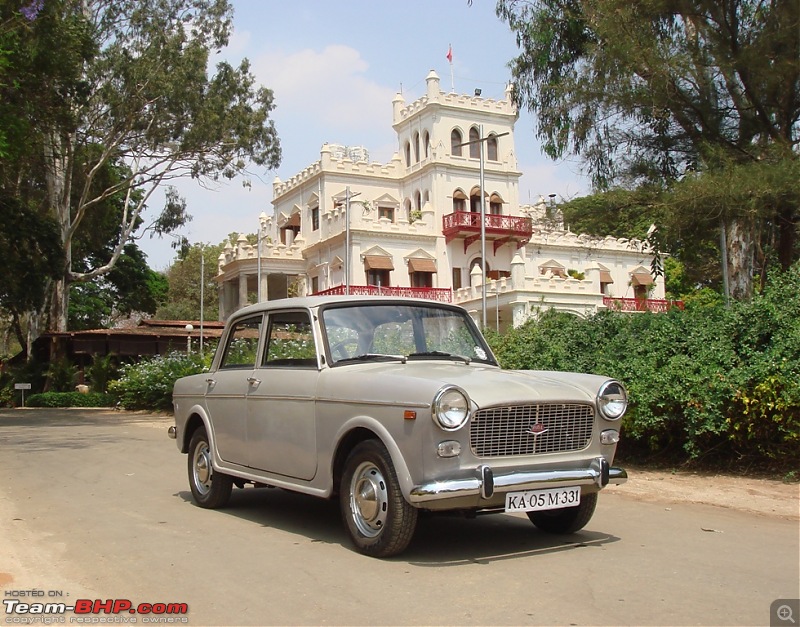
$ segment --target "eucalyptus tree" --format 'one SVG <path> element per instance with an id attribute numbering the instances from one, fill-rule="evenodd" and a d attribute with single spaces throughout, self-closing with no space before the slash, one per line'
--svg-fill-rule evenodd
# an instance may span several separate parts
<path id="1" fill-rule="evenodd" d="M 798 184 L 784 174 L 798 158 L 800 106 L 800 3 L 792 0 L 498 0 L 497 13 L 515 32 L 520 53 L 511 63 L 517 101 L 536 115 L 545 153 L 555 159 L 570 153 L 582 156 L 598 190 L 618 186 L 631 188 L 644 183 L 670 187 L 684 178 L 694 179 L 693 189 L 707 181 L 701 202 L 693 203 L 675 218 L 694 221 L 702 228 L 711 224 L 722 225 L 732 296 L 743 299 L 751 295 L 755 249 L 764 242 L 762 234 L 773 234 L 777 260 L 786 269 L 797 256 Z M 751 196 L 761 203 L 753 202 L 734 181 L 745 173 L 758 187 Z M 766 188 L 766 179 L 783 186 L 780 190 Z M 770 167 L 776 172 L 764 178 Z"/>
<path id="2" fill-rule="evenodd" d="M 247 60 L 236 66 L 220 60 L 212 68 L 212 55 L 226 45 L 231 31 L 232 8 L 226 0 L 34 0 L 22 9 L 36 9 L 16 35 L 19 55 L 7 61 L 35 70 L 29 80 L 19 70 L 17 87 L 36 95 L 34 87 L 25 81 L 36 80 L 40 87 L 41 111 L 28 111 L 20 118 L 28 121 L 31 159 L 15 161 L 15 172 L 5 172 L 3 179 L 23 181 L 28 188 L 38 190 L 43 208 L 58 221 L 63 252 L 63 270 L 50 295 L 49 329 L 66 331 L 70 283 L 91 281 L 112 271 L 131 241 L 147 232 L 159 235 L 175 231 L 188 220 L 186 205 L 171 185 L 178 178 L 192 178 L 206 184 L 247 171 L 252 164 L 271 170 L 280 162 L 280 145 L 270 114 L 274 107 L 272 91 L 256 84 Z M 74 263 L 73 250 L 82 233 L 91 228 L 91 213 L 113 199 L 117 219 L 104 257 L 92 256 L 92 265 Z M 147 211 L 157 189 L 165 190 L 166 205 L 150 216 Z M 116 177 L 104 177 L 111 164 L 119 164 Z M 55 40 L 61 40 L 62 50 L 51 46 Z"/>

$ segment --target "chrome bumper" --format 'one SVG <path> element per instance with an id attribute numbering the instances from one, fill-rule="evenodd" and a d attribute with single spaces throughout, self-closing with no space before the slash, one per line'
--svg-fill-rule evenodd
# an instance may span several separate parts
<path id="1" fill-rule="evenodd" d="M 411 490 L 410 499 L 413 503 L 423 503 L 429 501 L 462 497 L 479 496 L 484 499 L 490 498 L 497 492 L 506 492 L 571 486 L 592 485 L 602 488 L 609 484 L 624 484 L 627 480 L 627 473 L 623 468 L 610 467 L 604 457 L 598 457 L 593 460 L 588 468 L 581 468 L 515 472 L 495 475 L 491 467 L 483 465 L 478 468 L 476 477 L 433 482 L 416 486 Z"/>

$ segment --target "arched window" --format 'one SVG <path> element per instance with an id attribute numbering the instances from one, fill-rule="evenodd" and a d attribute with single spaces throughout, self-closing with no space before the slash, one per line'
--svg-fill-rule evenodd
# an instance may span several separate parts
<path id="1" fill-rule="evenodd" d="M 457 129 L 453 129 L 451 132 L 451 155 L 456 156 L 462 156 L 462 145 L 463 141 L 461 132 Z"/>
<path id="2" fill-rule="evenodd" d="M 423 143 L 424 159 L 428 159 L 429 157 L 430 135 L 428 131 L 425 131 L 423 138 Z"/>
<path id="3" fill-rule="evenodd" d="M 420 137 L 419 132 L 416 132 L 414 136 L 414 155 L 415 161 L 417 164 L 420 160 Z"/>
<path id="4" fill-rule="evenodd" d="M 487 159 L 491 161 L 498 161 L 498 141 L 496 135 L 490 135 L 487 141 Z"/>
<path id="5" fill-rule="evenodd" d="M 414 195 L 415 201 L 415 208 L 417 211 L 421 211 L 422 204 L 421 201 L 421 194 L 419 190 L 417 190 Z"/>
<path id="6" fill-rule="evenodd" d="M 467 205 L 467 196 L 462 190 L 458 189 L 453 192 L 453 212 L 465 212 Z"/>
<path id="7" fill-rule="evenodd" d="M 490 198 L 489 205 L 490 213 L 493 214 L 498 215 L 502 214 L 502 199 L 497 193 L 493 193 Z"/>
<path id="8" fill-rule="evenodd" d="M 470 143 L 469 146 L 470 158 L 480 158 L 480 142 L 479 144 L 480 136 L 477 127 L 471 127 L 469 133 L 469 139 Z"/>
<path id="9" fill-rule="evenodd" d="M 470 211 L 472 212 L 481 213 L 481 207 L 480 190 L 477 186 L 472 188 L 470 192 Z"/>
<path id="10" fill-rule="evenodd" d="M 483 262 L 481 257 L 477 257 L 471 261 L 469 265 L 469 269 L 470 275 L 476 266 L 482 271 L 483 269 Z M 491 270 L 487 261 L 486 268 L 487 276 Z"/>
<path id="11" fill-rule="evenodd" d="M 426 203 L 430 202 L 430 191 L 426 189 L 423 197 L 423 201 Z"/>
<path id="12" fill-rule="evenodd" d="M 407 166 L 408 167 L 412 166 L 411 165 L 411 149 L 410 142 L 406 142 L 405 147 L 405 158 Z"/>

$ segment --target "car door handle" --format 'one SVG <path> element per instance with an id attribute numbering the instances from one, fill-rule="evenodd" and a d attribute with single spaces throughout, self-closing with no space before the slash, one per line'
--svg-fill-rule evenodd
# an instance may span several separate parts
<path id="1" fill-rule="evenodd" d="M 215 383 L 215 379 L 210 377 L 208 378 L 206 378 L 205 381 L 208 385 L 214 385 Z"/>
<path id="2" fill-rule="evenodd" d="M 255 377 L 248 377 L 247 380 L 250 385 L 259 385 L 261 382 L 261 380 Z"/>

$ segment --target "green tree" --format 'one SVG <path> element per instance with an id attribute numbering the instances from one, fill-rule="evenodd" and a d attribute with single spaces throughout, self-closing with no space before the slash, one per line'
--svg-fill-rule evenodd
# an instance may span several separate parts
<path id="1" fill-rule="evenodd" d="M 3 256 L 3 278 L 0 282 L 0 310 L 7 312 L 10 329 L 23 349 L 30 355 L 30 344 L 33 338 L 29 336 L 23 323 L 31 311 L 37 311 L 46 301 L 48 285 L 60 276 L 62 268 L 60 243 L 57 224 L 49 217 L 29 208 L 18 199 L 7 195 L 4 190 L 0 190 L 0 250 Z"/>
<path id="2" fill-rule="evenodd" d="M 643 183 L 670 185 L 689 172 L 717 174 L 731 168 L 782 169 L 785 161 L 796 160 L 800 111 L 800 5 L 793 0 L 764 3 L 751 0 L 642 0 L 498 0 L 497 12 L 516 34 L 521 53 L 511 64 L 518 102 L 535 113 L 545 153 L 556 159 L 568 153 L 583 155 L 598 190 L 617 185 L 632 187 Z M 752 291 L 753 259 L 766 226 L 775 225 L 777 258 L 785 269 L 796 256 L 798 209 L 791 201 L 760 205 L 757 214 L 737 202 L 739 194 L 724 196 L 715 181 L 710 181 L 708 191 L 717 190 L 719 212 L 703 207 L 725 234 L 732 296 L 746 299 Z M 794 196 L 798 186 L 775 174 L 784 186 L 776 194 Z"/>
<path id="3" fill-rule="evenodd" d="M 70 284 L 91 281 L 112 271 L 132 238 L 145 231 L 159 234 L 170 233 L 187 221 L 186 206 L 173 189 L 168 187 L 166 207 L 148 222 L 142 218 L 154 191 L 183 176 L 209 182 L 245 172 L 249 162 L 267 168 L 277 167 L 280 159 L 279 141 L 270 114 L 274 106 L 271 90 L 256 86 L 246 59 L 237 68 L 221 61 L 210 76 L 208 70 L 211 53 L 228 44 L 231 8 L 226 0 L 51 0 L 35 3 L 33 15 L 20 14 L 16 3 L 5 3 L 1 15 L 8 29 L 0 43 L 7 62 L 0 80 L 4 113 L 11 113 L 6 145 L 21 137 L 25 149 L 1 167 L 0 178 L 5 185 L 20 180 L 27 193 L 33 195 L 59 223 L 64 262 L 62 276 L 56 281 L 50 298 L 49 325 L 52 330 L 66 330 Z M 114 196 L 122 207 L 107 256 L 87 268 L 75 263 L 74 246 L 91 221 L 87 215 Z M 99 182 L 109 164 L 124 164 L 106 185 Z"/>
<path id="4" fill-rule="evenodd" d="M 73 330 L 103 328 L 113 326 L 115 322 L 134 313 L 154 315 L 158 308 L 167 298 L 168 284 L 166 276 L 149 268 L 146 262 L 146 255 L 133 243 L 127 245 L 123 254 L 114 268 L 108 274 L 93 281 L 72 284 L 70 297 L 69 320 L 69 328 Z"/>
<path id="5" fill-rule="evenodd" d="M 177 320 L 199 320 L 201 296 L 200 289 L 202 274 L 203 278 L 203 311 L 205 320 L 217 320 L 219 316 L 219 302 L 216 279 L 218 259 L 224 245 L 195 244 L 169 268 L 166 274 L 168 285 L 167 295 L 155 314 L 156 319 Z"/>

